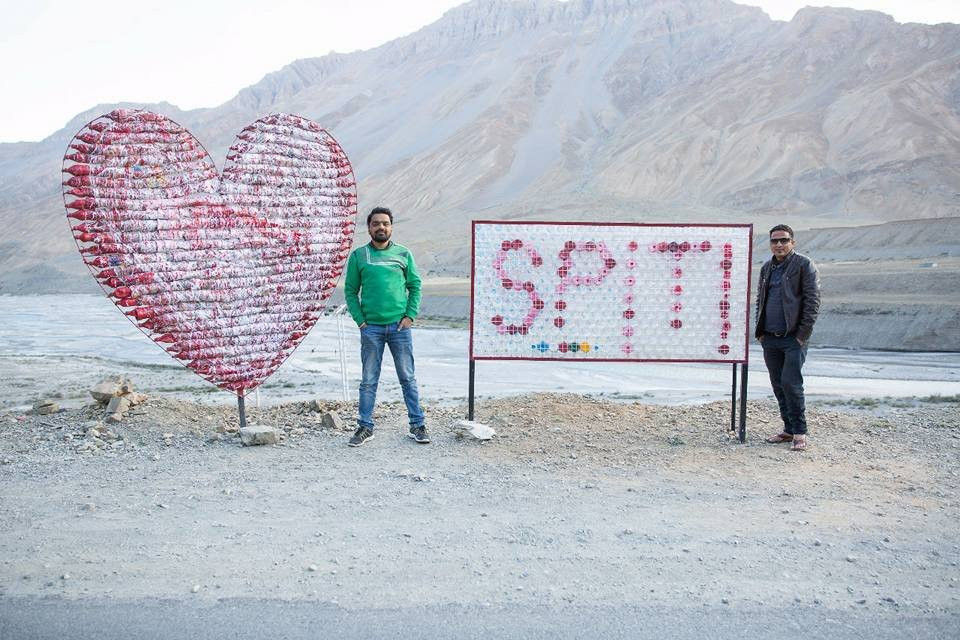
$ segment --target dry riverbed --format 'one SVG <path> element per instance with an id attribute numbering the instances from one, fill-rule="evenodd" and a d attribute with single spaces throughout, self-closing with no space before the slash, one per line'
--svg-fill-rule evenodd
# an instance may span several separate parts
<path id="1" fill-rule="evenodd" d="M 0 414 L 0 591 L 7 597 L 220 599 L 245 597 L 330 603 L 343 607 L 414 607 L 425 600 L 436 604 L 563 606 L 613 603 L 761 608 L 801 605 L 868 616 L 933 616 L 955 631 L 960 623 L 960 498 L 957 493 L 960 446 L 960 411 L 956 402 L 817 406 L 810 408 L 811 448 L 803 454 L 763 443 L 762 436 L 777 431 L 778 418 L 770 401 L 750 402 L 747 445 L 729 435 L 728 404 L 677 406 L 613 403 L 582 396 L 535 394 L 480 402 L 477 419 L 495 428 L 498 435 L 486 443 L 457 436 L 450 426 L 463 416 L 464 407 L 427 407 L 433 444 L 421 446 L 406 437 L 399 404 L 380 406 L 376 438 L 360 449 L 346 447 L 349 432 L 322 426 L 322 411 L 337 411 L 350 429 L 354 407 L 331 402 L 297 403 L 250 411 L 251 423 L 279 428 L 284 434 L 279 446 L 241 447 L 233 409 L 155 397 L 135 406 L 93 447 L 83 447 L 104 414 L 96 405 L 45 415 Z"/>

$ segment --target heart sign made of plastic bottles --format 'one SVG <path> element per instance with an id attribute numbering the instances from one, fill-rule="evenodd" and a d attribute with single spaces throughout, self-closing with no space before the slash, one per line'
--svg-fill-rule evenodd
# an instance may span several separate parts
<path id="1" fill-rule="evenodd" d="M 263 383 L 295 349 L 316 322 L 342 272 L 351 246 L 356 214 L 356 186 L 352 168 L 341 146 L 317 123 L 294 115 L 276 114 L 261 118 L 241 131 L 230 148 L 222 175 L 203 146 L 183 127 L 164 116 L 146 111 L 119 109 L 88 123 L 71 141 L 64 159 L 64 200 L 73 235 L 86 264 L 109 297 L 150 338 L 200 376 L 220 388 L 243 395 Z"/>

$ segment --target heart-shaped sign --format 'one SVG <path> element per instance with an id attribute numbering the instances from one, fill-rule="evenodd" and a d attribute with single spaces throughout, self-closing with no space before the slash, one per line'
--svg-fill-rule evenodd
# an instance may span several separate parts
<path id="1" fill-rule="evenodd" d="M 184 128 L 164 116 L 144 111 L 119 109 L 88 123 L 74 138 L 64 159 L 66 209 L 78 247 L 95 278 L 126 315 L 152 339 L 202 377 L 221 388 L 245 395 L 272 374 L 299 344 L 316 321 L 341 274 L 351 245 L 356 213 L 356 184 L 348 158 L 337 142 L 315 122 L 287 114 L 268 115 L 243 129 L 230 149 L 222 176 L 202 145 Z"/>

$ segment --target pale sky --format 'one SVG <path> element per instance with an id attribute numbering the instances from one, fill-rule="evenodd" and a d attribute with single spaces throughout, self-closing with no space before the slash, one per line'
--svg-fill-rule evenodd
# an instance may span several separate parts
<path id="1" fill-rule="evenodd" d="M 439 18 L 446 11 L 464 0 L 156 0 L 141 2 L 124 0 L 0 0 L 0 77 L 3 81 L 3 98 L 0 102 L 0 143 L 42 139 L 64 126 L 73 116 L 100 103 L 167 101 L 183 109 L 218 106 L 232 97 L 239 91 L 296 59 L 367 49 L 413 32 Z M 884 11 L 900 22 L 960 23 L 960 0 L 741 0 L 741 4 L 760 6 L 775 20 L 790 20 L 802 6 L 843 6 Z"/>

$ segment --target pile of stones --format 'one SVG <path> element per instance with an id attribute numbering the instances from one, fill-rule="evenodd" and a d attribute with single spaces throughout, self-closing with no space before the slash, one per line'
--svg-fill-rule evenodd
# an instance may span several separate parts
<path id="1" fill-rule="evenodd" d="M 115 424 L 121 422 L 131 408 L 145 401 L 148 397 L 134 391 L 132 382 L 128 379 L 122 378 L 108 378 L 100 382 L 91 389 L 90 393 L 94 400 L 105 409 L 105 421 L 110 424 Z"/>
<path id="2" fill-rule="evenodd" d="M 104 450 L 117 449 L 126 445 L 124 437 L 112 431 L 109 425 L 120 423 L 131 408 L 145 401 L 148 397 L 134 391 L 132 381 L 124 378 L 108 378 L 97 383 L 90 391 L 91 396 L 103 410 L 103 418 L 85 423 L 83 439 L 76 447 L 77 453 L 98 453 Z"/>

